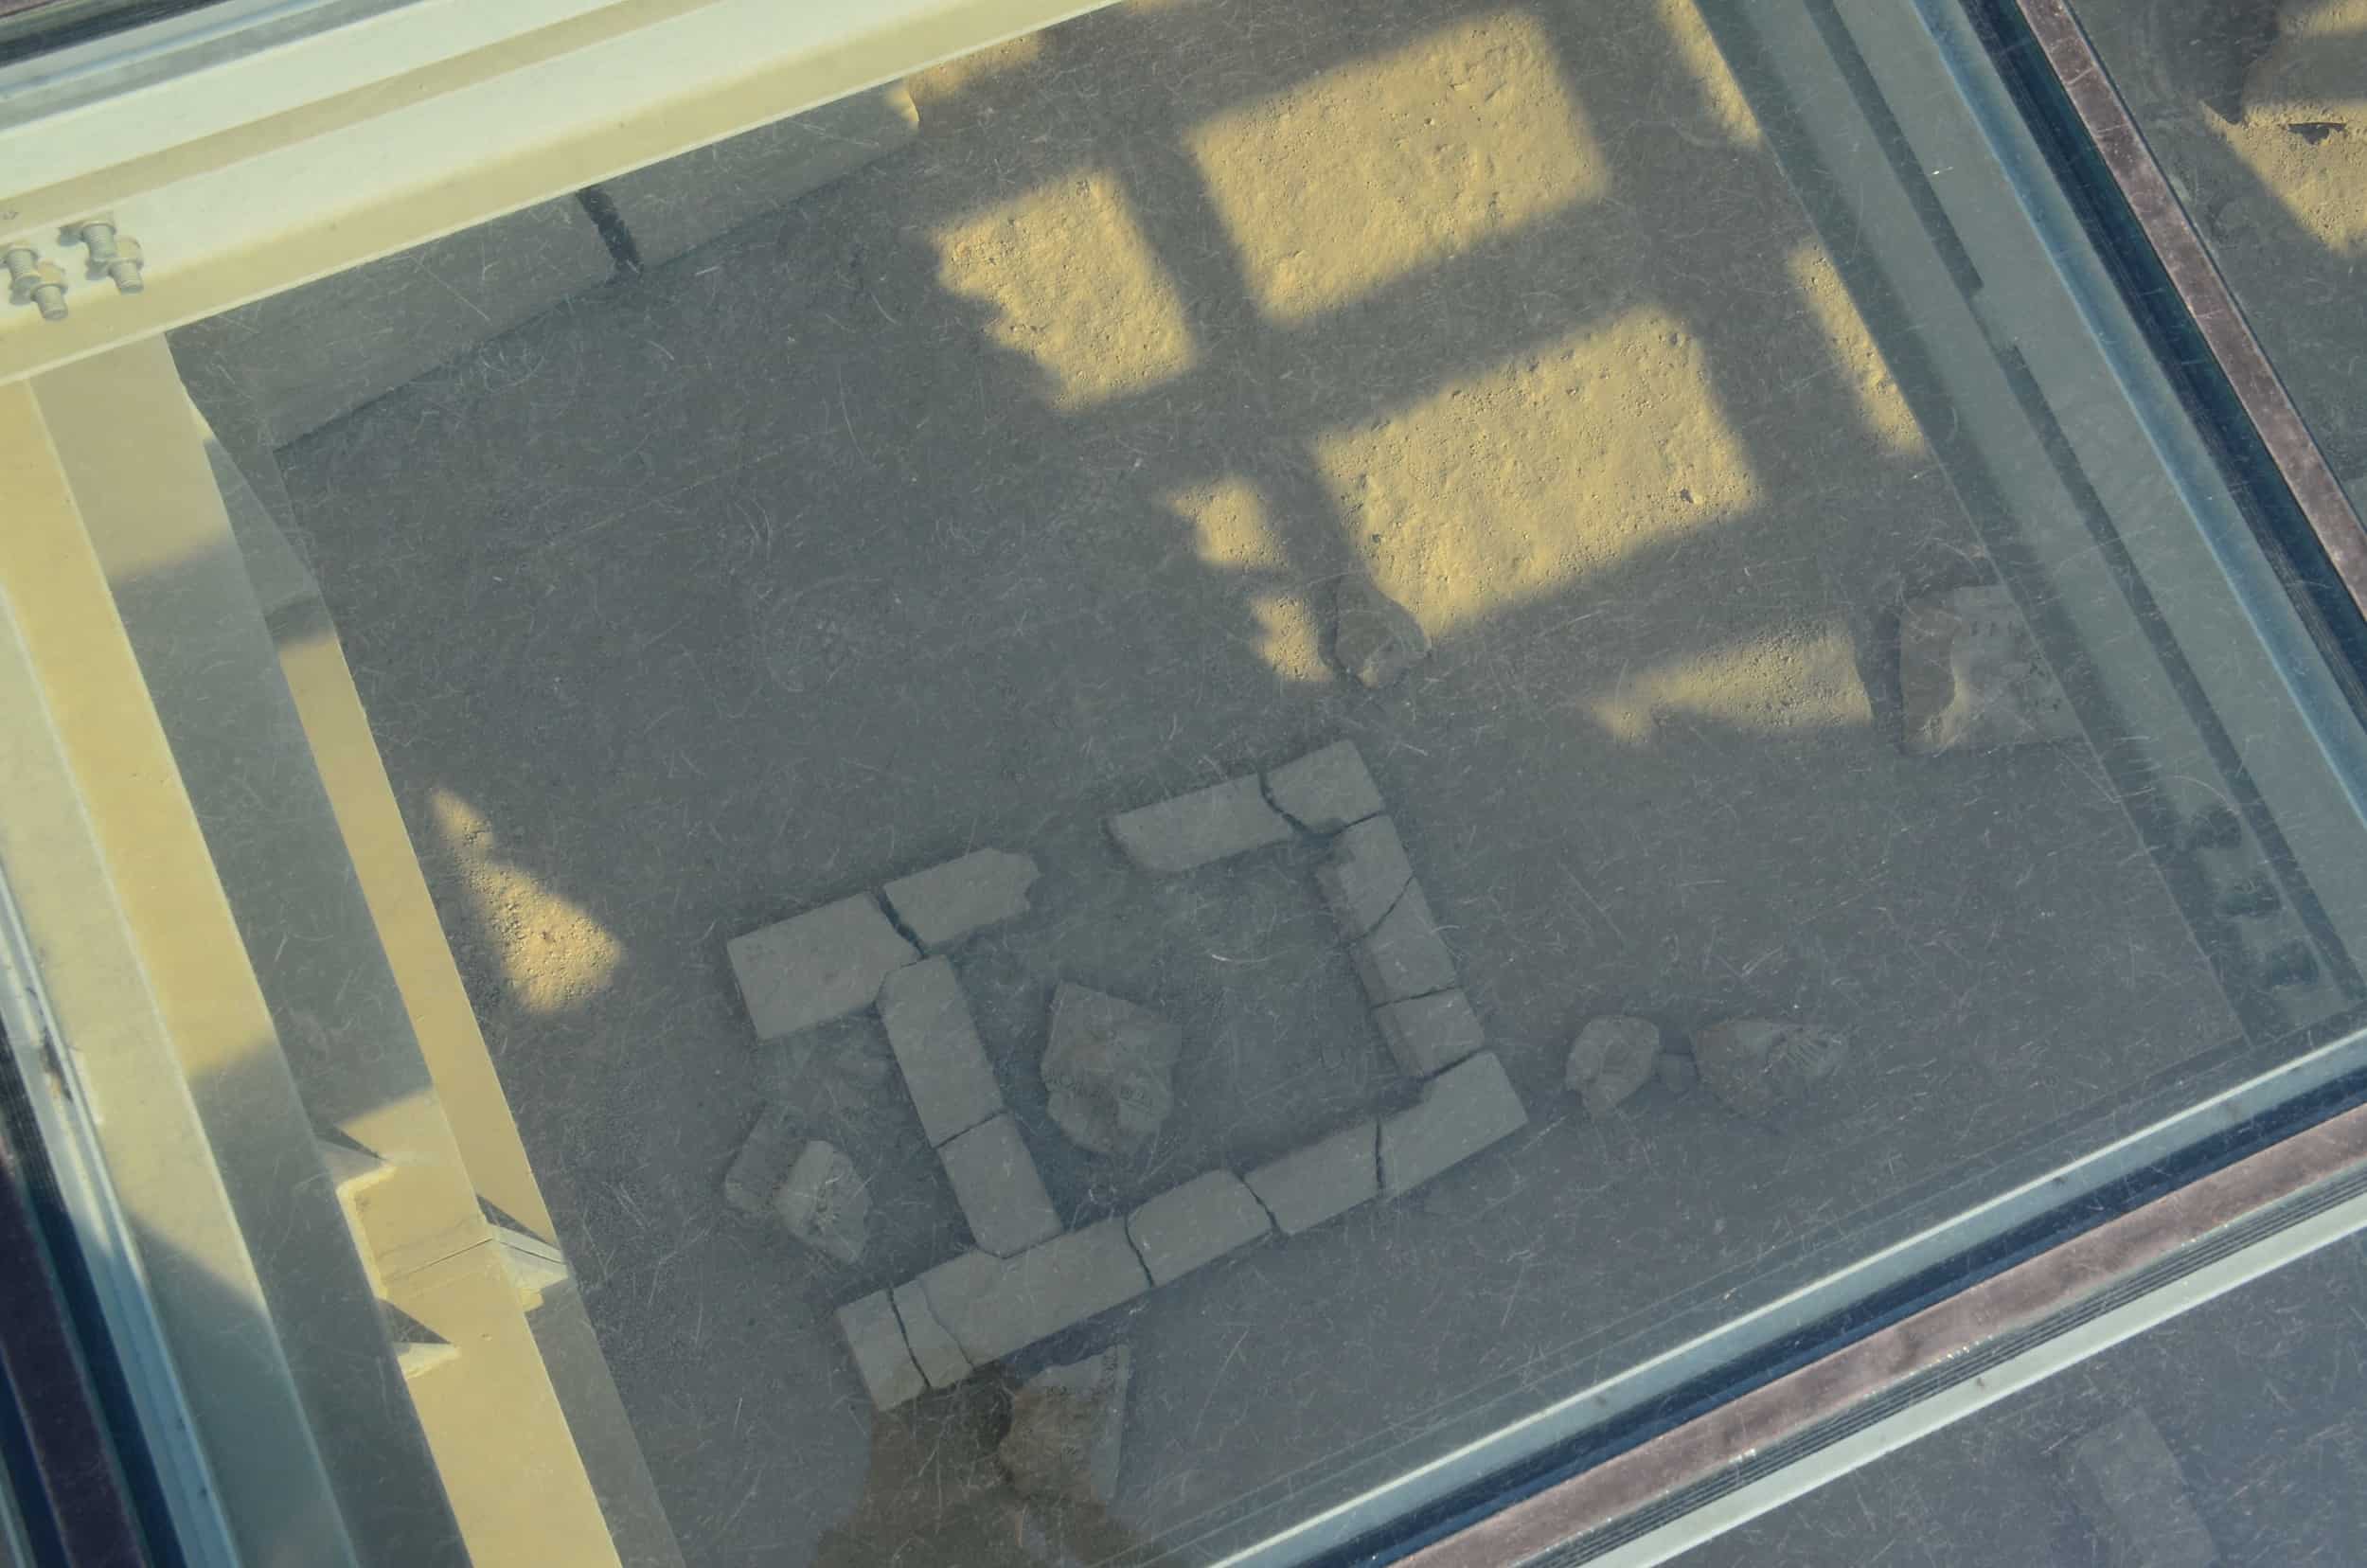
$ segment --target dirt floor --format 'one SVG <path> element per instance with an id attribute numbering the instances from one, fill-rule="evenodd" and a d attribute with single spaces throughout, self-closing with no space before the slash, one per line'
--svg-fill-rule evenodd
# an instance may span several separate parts
<path id="1" fill-rule="evenodd" d="M 958 956 L 1004 1087 L 1072 1224 L 1401 1100 L 1301 849 L 1152 882 L 1116 855 L 1104 816 L 1347 736 L 1364 751 L 1532 1125 L 1414 1198 L 1204 1270 L 1022 1361 L 1129 1342 L 1136 1367 L 1122 1487 L 1103 1541 L 1183 1541 L 1243 1506 L 1290 1508 L 1345 1450 L 1410 1462 L 1438 1407 L 1476 1389 L 1560 1391 L 1694 1292 L 1722 1290 L 1775 1250 L 1846 1232 L 1866 1210 L 2229 1039 L 2235 1025 L 2119 806 L 2077 745 L 1923 759 L 1900 752 L 1890 624 L 1908 587 L 1980 579 L 1980 546 L 1689 3 L 1595 9 L 1347 0 L 1316 8 L 1168 0 L 1122 8 L 916 80 L 920 143 L 727 241 L 569 305 L 287 450 L 287 484 L 523 1130 L 672 1521 L 695 1564 L 808 1562 L 835 1525 L 838 1559 L 1001 1560 L 1022 1538 L 952 1439 L 994 1419 L 989 1381 L 875 1421 L 830 1311 L 958 1248 L 960 1218 L 895 1083 L 817 1074 L 755 1043 L 723 955 L 729 936 L 981 845 L 1037 856 L 1036 914 Z M 1680 1034 L 1737 1014 L 1810 1018 L 1848 1033 L 1855 1064 L 1829 1111 L 1769 1130 L 1654 1088 L 1602 1123 L 1559 1090 L 1572 1031 L 1603 1011 L 1641 1012 Z M 1139 1158 L 1088 1161 L 1045 1118 L 1035 1064 L 1058 978 L 1147 1002 L 1184 1025 L 1175 1116 Z M 872 1250 L 843 1269 L 724 1208 L 720 1177 L 769 1093 L 845 1146 L 875 1185 Z M 1320 646 L 1333 582 L 1362 570 L 1414 609 L 1438 646 L 1403 686 L 1369 695 L 1330 671 Z"/>

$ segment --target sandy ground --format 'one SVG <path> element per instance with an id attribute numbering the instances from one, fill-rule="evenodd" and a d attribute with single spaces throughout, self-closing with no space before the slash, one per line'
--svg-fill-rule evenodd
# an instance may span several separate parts
<path id="1" fill-rule="evenodd" d="M 667 1506 L 694 1563 L 798 1562 L 873 1489 L 857 1541 L 936 1529 L 924 1559 L 982 1561 L 1008 1548 L 1008 1518 L 962 1487 L 957 1434 L 991 1430 L 992 1386 L 875 1423 L 828 1314 L 959 1244 L 952 1201 L 894 1087 L 819 1082 L 754 1045 L 723 957 L 726 937 L 977 845 L 1028 850 L 1044 864 L 1034 917 L 961 954 L 991 1054 L 1065 1217 L 1090 1220 L 1217 1164 L 1245 1165 L 1397 1095 L 1300 850 L 1152 883 L 1123 864 L 1099 828 L 1106 813 L 1351 736 L 1370 759 L 1532 1128 L 1413 1200 L 1212 1268 L 1043 1351 L 1130 1342 L 1137 1378 L 1112 1541 L 1184 1535 L 1246 1504 L 1290 1509 L 1349 1445 L 1383 1468 L 1418 1455 L 1440 1405 L 1479 1391 L 1520 1401 L 1614 1364 L 1683 1300 L 1719 1299 L 1776 1252 L 1844 1236 L 1872 1209 L 2226 1040 L 2234 1025 L 2118 806 L 2076 746 L 1919 761 L 1899 752 L 1889 621 L 1909 588 L 1978 579 L 1979 545 L 1690 6 L 1511 8 L 1361 0 L 1317 7 L 1170 2 L 1117 9 L 916 80 L 921 144 L 683 261 L 575 302 L 284 453 L 290 490 L 517 1114 Z M 1572 1031 L 1601 1010 L 1638 1011 L 1681 1033 L 1738 1013 L 1811 1017 L 1850 1033 L 1859 1063 L 1830 1112 L 1770 1131 L 1653 1090 L 1599 1125 L 1557 1089 Z M 1091 1163 L 1060 1144 L 1034 1077 L 1046 997 L 1061 977 L 1143 1000 L 1184 1024 L 1176 1116 L 1139 1159 Z M 875 1242 L 860 1267 L 835 1268 L 722 1208 L 719 1178 L 767 1092 L 792 1095 L 872 1176 Z M 1402 686 L 1374 697 L 1331 675 L 1318 647 L 1330 583 L 1366 569 L 1422 616 L 1438 652 Z"/>

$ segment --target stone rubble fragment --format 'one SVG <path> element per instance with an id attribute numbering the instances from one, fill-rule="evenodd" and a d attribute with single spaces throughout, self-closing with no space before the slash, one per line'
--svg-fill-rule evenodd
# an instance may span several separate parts
<path id="1" fill-rule="evenodd" d="M 1374 1008 L 1374 1017 L 1398 1070 L 1414 1078 L 1425 1078 L 1484 1049 L 1485 1032 L 1464 991 L 1458 988 Z"/>
<path id="2" fill-rule="evenodd" d="M 887 883 L 882 891 L 895 916 L 930 954 L 941 953 L 979 931 L 1029 912 L 1028 890 L 1041 875 L 1035 861 L 1027 856 L 988 847 Z"/>
<path id="3" fill-rule="evenodd" d="M 1290 838 L 1290 824 L 1268 803 L 1257 776 L 1252 774 L 1111 817 L 1108 825 L 1114 841 L 1137 866 L 1155 875 L 1175 874 Z"/>
<path id="4" fill-rule="evenodd" d="M 2132 1410 L 2116 1420 L 2087 1434 L 2071 1447 L 2072 1488 L 2107 1552 L 2105 1560 L 2133 1568 L 2209 1568 L 2220 1560 L 2216 1544 L 2195 1506 L 2183 1471 L 2155 1425 L 2142 1410 Z"/>
<path id="5" fill-rule="evenodd" d="M 1377 1006 L 1416 997 L 1455 986 L 1454 959 L 1445 944 L 1418 882 L 1410 883 L 1390 913 L 1351 953 L 1370 1002 Z"/>
<path id="6" fill-rule="evenodd" d="M 1239 1178 L 1226 1171 L 1211 1171 L 1144 1203 L 1128 1220 L 1128 1234 L 1143 1258 L 1154 1285 L 1164 1285 L 1268 1234 L 1272 1227 L 1268 1213 Z"/>
<path id="7" fill-rule="evenodd" d="M 1362 577 L 1343 578 L 1338 587 L 1331 650 L 1334 660 L 1342 669 L 1368 689 L 1380 689 L 1395 684 L 1431 653 L 1430 638 L 1411 613 Z"/>
<path id="8" fill-rule="evenodd" d="M 998 1461 L 1021 1496 L 1046 1502 L 1109 1505 L 1115 1497 L 1122 1458 L 1122 1436 L 1130 1375 L 1130 1352 L 1122 1345 L 1080 1362 L 1051 1367 L 1027 1381 L 1013 1399 L 1010 1430 L 997 1451 Z"/>
<path id="9" fill-rule="evenodd" d="M 966 1378 L 973 1368 L 951 1334 L 936 1318 L 917 1280 L 897 1286 L 891 1293 L 892 1304 L 903 1328 L 909 1351 L 932 1388 L 947 1388 Z"/>
<path id="10" fill-rule="evenodd" d="M 789 1108 L 776 1105 L 768 1107 L 757 1119 L 725 1176 L 723 1186 L 725 1202 L 733 1208 L 755 1219 L 770 1214 L 773 1201 L 787 1180 L 805 1141 L 793 1128 Z"/>
<path id="11" fill-rule="evenodd" d="M 1762 1118 L 1801 1100 L 1826 1085 L 1845 1066 L 1849 1047 L 1839 1033 L 1813 1025 L 1737 1019 L 1702 1031 L 1694 1041 L 1694 1057 L 1702 1083 L 1732 1112 L 1749 1118 Z"/>
<path id="12" fill-rule="evenodd" d="M 1065 1233 L 1007 1260 L 975 1250 L 941 1263 L 918 1277 L 929 1307 L 973 1365 L 985 1365 L 1146 1292 L 1150 1281 L 1118 1218 Z"/>
<path id="13" fill-rule="evenodd" d="M 883 978 L 919 956 L 887 919 L 874 896 L 865 892 L 732 939 L 726 949 L 746 1007 L 759 1039 L 769 1041 L 844 1017 L 872 1005 Z"/>
<path id="14" fill-rule="evenodd" d="M 1057 989 L 1052 1004 L 1048 1044 L 1041 1063 L 1050 1115 L 1080 1148 L 1108 1156 L 1131 1152 L 1154 1135 L 1173 1107 L 1171 1075 L 1181 1048 L 1181 1032 L 1165 1019 L 1131 1003 L 1065 982 Z"/>
<path id="15" fill-rule="evenodd" d="M 849 1265 L 859 1262 L 866 1246 L 871 1199 L 850 1157 L 833 1146 L 817 1138 L 807 1143 L 774 1198 L 774 1210 L 793 1237 L 823 1254 Z"/>
<path id="16" fill-rule="evenodd" d="M 1430 1080 L 1418 1104 L 1379 1123 L 1379 1169 L 1383 1190 L 1393 1196 L 1407 1192 L 1520 1130 L 1527 1121 L 1525 1110 L 1493 1052 L 1477 1055 Z"/>
<path id="17" fill-rule="evenodd" d="M 1333 833 L 1382 811 L 1382 798 L 1353 741 L 1341 740 L 1266 774 L 1266 793 L 1272 805 L 1303 828 L 1317 833 Z"/>
<path id="18" fill-rule="evenodd" d="M 1006 1114 L 995 1116 L 948 1141 L 939 1151 L 947 1174 L 978 1248 L 1006 1258 L 1059 1233 L 1061 1225 L 1016 1121 Z"/>
<path id="19" fill-rule="evenodd" d="M 1590 1114 L 1601 1117 L 1617 1108 L 1651 1079 L 1662 1050 L 1662 1031 L 1648 1021 L 1633 1017 L 1612 1016 L 1592 1020 L 1577 1034 L 1566 1065 L 1565 1086 L 1578 1095 Z"/>
<path id="20" fill-rule="evenodd" d="M 1003 1109 L 1002 1096 L 951 962 L 939 955 L 890 973 L 879 992 L 879 1009 L 894 1056 L 930 1143 L 940 1146 Z"/>
<path id="21" fill-rule="evenodd" d="M 1366 935 L 1390 913 L 1412 882 L 1412 867 L 1393 822 L 1386 816 L 1375 816 L 1349 828 L 1331 840 L 1332 858 L 1315 871 L 1319 888 L 1344 935 L 1353 940 Z"/>
<path id="22" fill-rule="evenodd" d="M 1901 614 L 1899 676 L 1907 751 L 1917 756 L 2075 739 L 2081 733 L 2076 719 L 2005 586 L 1998 584 L 1960 589 L 1910 602 Z"/>
<path id="23" fill-rule="evenodd" d="M 840 1308 L 835 1315 L 867 1390 L 877 1409 L 890 1410 L 920 1395 L 929 1384 L 908 1348 L 904 1333 L 887 1292 L 878 1292 Z"/>
<path id="24" fill-rule="evenodd" d="M 1379 1195 L 1376 1122 L 1364 1121 L 1342 1130 L 1248 1172 L 1243 1181 L 1271 1214 L 1277 1227 L 1286 1235 L 1297 1235 Z"/>

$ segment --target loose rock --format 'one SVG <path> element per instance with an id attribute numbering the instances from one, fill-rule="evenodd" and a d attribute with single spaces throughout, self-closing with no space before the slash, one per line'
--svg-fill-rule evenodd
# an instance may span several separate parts
<path id="1" fill-rule="evenodd" d="M 1826 1085 L 1847 1061 L 1847 1042 L 1836 1032 L 1812 1025 L 1739 1019 L 1714 1026 L 1696 1037 L 1693 1054 L 1703 1084 L 1729 1109 L 1745 1117 L 1761 1118 L 1803 1099 Z"/>
<path id="2" fill-rule="evenodd" d="M 1114 1500 L 1121 1467 L 1124 1417 L 1130 1375 L 1130 1353 L 1123 1345 L 1081 1362 L 1052 1367 L 1030 1380 L 1013 1399 L 1011 1429 L 998 1450 L 997 1458 L 1021 1496 L 1050 1502 L 1109 1504 Z"/>
<path id="3" fill-rule="evenodd" d="M 1106 1155 L 1131 1152 L 1154 1135 L 1173 1107 L 1171 1074 L 1181 1047 L 1181 1031 L 1160 1016 L 1116 997 L 1064 983 L 1056 991 L 1051 1009 L 1050 1039 L 1041 1065 L 1053 1118 L 1078 1147 Z"/>
<path id="4" fill-rule="evenodd" d="M 2081 732 L 2072 709 L 2005 586 L 1967 587 L 1907 604 L 1900 621 L 1900 686 L 1907 751 L 1917 756 L 2076 739 Z"/>
<path id="5" fill-rule="evenodd" d="M 1374 815 L 1384 808 L 1381 796 L 1354 743 L 1344 739 L 1266 774 L 1266 791 L 1273 806 L 1302 827 L 1317 833 L 1332 833 Z"/>
<path id="6" fill-rule="evenodd" d="M 1315 871 L 1318 886 L 1345 935 L 1355 940 L 1368 935 L 1391 912 L 1413 880 L 1410 863 L 1390 817 L 1377 816 L 1352 826 L 1332 840 L 1332 859 Z"/>
<path id="7" fill-rule="evenodd" d="M 765 1215 L 789 1176 L 804 1142 L 794 1129 L 789 1109 L 776 1105 L 764 1110 L 748 1134 L 724 1179 L 723 1193 L 728 1205 L 744 1214 L 759 1218 Z"/>
<path id="8" fill-rule="evenodd" d="M 1351 576 L 1339 582 L 1331 652 L 1340 668 L 1368 689 L 1379 689 L 1395 684 L 1430 654 L 1431 640 L 1412 614 L 1365 579 Z"/>
<path id="9" fill-rule="evenodd" d="M 828 1142 L 813 1140 L 807 1143 L 775 1197 L 774 1210 L 793 1236 L 810 1246 L 845 1264 L 859 1262 L 867 1243 L 867 1222 L 871 1205 L 869 1194 L 850 1158 Z"/>
<path id="10" fill-rule="evenodd" d="M 1662 1048 L 1661 1030 L 1647 1021 L 1634 1017 L 1614 1016 L 1593 1019 L 1579 1031 L 1567 1060 L 1565 1086 L 1579 1095 L 1590 1115 L 1607 1115 L 1644 1086 L 1651 1078 Z"/>
<path id="11" fill-rule="evenodd" d="M 892 911 L 930 954 L 942 953 L 978 931 L 1029 912 L 1027 892 L 1041 875 L 1036 863 L 1026 855 L 985 848 L 885 884 L 883 891 Z"/>
<path id="12" fill-rule="evenodd" d="M 1155 875 L 1171 875 L 1290 838 L 1290 824 L 1267 802 L 1258 777 L 1254 774 L 1111 817 L 1109 830 L 1123 851 L 1141 868 Z"/>
<path id="13" fill-rule="evenodd" d="M 1456 978 L 1452 955 L 1444 943 L 1419 883 L 1410 883 L 1395 907 L 1368 937 L 1355 947 L 1352 956 L 1370 1001 L 1378 1006 L 1420 996 L 1454 986 Z"/>
<path id="14" fill-rule="evenodd" d="M 919 956 L 885 918 L 875 897 L 865 892 L 730 940 L 726 951 L 758 1039 L 769 1041 L 838 1019 L 871 1006 L 884 977 Z"/>

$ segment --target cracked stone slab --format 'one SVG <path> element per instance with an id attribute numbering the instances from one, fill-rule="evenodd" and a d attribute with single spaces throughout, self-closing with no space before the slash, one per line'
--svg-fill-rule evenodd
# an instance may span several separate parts
<path id="1" fill-rule="evenodd" d="M 1063 1234 L 1007 1260 L 975 1250 L 938 1265 L 918 1277 L 929 1306 L 974 1366 L 985 1364 L 1141 1295 L 1150 1288 L 1148 1274 L 1117 1218 Z"/>
<path id="2" fill-rule="evenodd" d="M 1366 1120 L 1337 1131 L 1247 1173 L 1243 1182 L 1272 1215 L 1277 1227 L 1286 1235 L 1297 1235 L 1376 1197 L 1379 1190 L 1377 1158 L 1377 1123 Z"/>
<path id="3" fill-rule="evenodd" d="M 1382 1187 L 1393 1196 L 1407 1192 L 1519 1131 L 1528 1120 L 1525 1110 L 1495 1054 L 1482 1052 L 1429 1081 L 1419 1104 L 1380 1122 L 1379 1159 Z"/>
<path id="4" fill-rule="evenodd" d="M 1143 1258 L 1154 1285 L 1164 1285 L 1268 1234 L 1272 1226 L 1267 1211 L 1239 1178 L 1227 1171 L 1211 1171 L 1145 1203 L 1127 1221 L 1128 1233 Z"/>
<path id="5" fill-rule="evenodd" d="M 896 1286 L 891 1294 L 892 1304 L 903 1328 L 909 1352 L 932 1388 L 947 1388 L 964 1380 L 973 1368 L 954 1339 L 936 1318 L 917 1280 Z"/>
<path id="6" fill-rule="evenodd" d="M 756 1219 L 772 1214 L 774 1199 L 787 1181 L 805 1141 L 792 1126 L 790 1109 L 777 1105 L 767 1108 L 759 1116 L 726 1174 L 723 1185 L 724 1200 L 732 1208 Z"/>
<path id="7" fill-rule="evenodd" d="M 1701 1032 L 1694 1041 L 1694 1057 L 1701 1082 L 1730 1110 L 1748 1118 L 1762 1118 L 1809 1096 L 1835 1078 L 1847 1063 L 1848 1048 L 1845 1039 L 1835 1031 L 1811 1025 L 1744 1019 L 1720 1024 Z"/>
<path id="8" fill-rule="evenodd" d="M 1006 1258 L 1057 1235 L 1063 1229 L 1018 1126 L 1009 1114 L 999 1114 L 947 1142 L 939 1151 L 950 1183 L 979 1249 Z"/>
<path id="9" fill-rule="evenodd" d="M 1408 999 L 1454 987 L 1457 982 L 1453 958 L 1443 939 L 1418 882 L 1410 882 L 1396 905 L 1379 926 L 1353 949 L 1354 964 L 1370 1000 L 1377 1006 Z"/>
<path id="10" fill-rule="evenodd" d="M 1457 988 L 1374 1008 L 1374 1018 L 1399 1071 L 1414 1078 L 1427 1078 L 1485 1048 L 1484 1030 L 1464 991 Z"/>
<path id="11" fill-rule="evenodd" d="M 1332 833 L 1381 812 L 1385 805 L 1354 742 L 1343 739 L 1266 774 L 1266 793 L 1272 804 L 1302 828 L 1317 833 Z"/>
<path id="12" fill-rule="evenodd" d="M 732 939 L 727 946 L 731 965 L 759 1040 L 770 1041 L 845 1017 L 871 1006 L 885 976 L 920 956 L 887 919 L 875 896 L 864 892 Z"/>
<path id="13" fill-rule="evenodd" d="M 2207 1568 L 2220 1560 L 2216 1544 L 2196 1509 L 2182 1470 L 2154 1423 L 2142 1410 L 2134 1410 L 2080 1438 L 2071 1449 L 2072 1488 L 2112 1562 L 2131 1568 Z"/>
<path id="14" fill-rule="evenodd" d="M 793 1237 L 825 1255 L 850 1265 L 859 1262 L 866 1247 L 871 1198 L 851 1159 L 834 1146 L 817 1138 L 807 1143 L 774 1200 L 774 1210 Z"/>
<path id="15" fill-rule="evenodd" d="M 1590 1115 L 1604 1116 L 1634 1095 L 1652 1078 L 1662 1050 L 1662 1032 L 1646 1019 L 1621 1016 L 1608 1016 L 1592 1020 L 1577 1033 L 1567 1060 L 1564 1086 L 1579 1095 Z"/>
<path id="16" fill-rule="evenodd" d="M 1963 588 L 1909 603 L 1901 615 L 1899 676 L 1907 751 L 1916 755 L 1996 748 L 2075 739 L 2081 732 L 2070 704 L 2043 658 L 2009 591 L 2002 584 Z"/>
<path id="17" fill-rule="evenodd" d="M 1257 775 L 1250 775 L 1111 817 L 1108 829 L 1120 847 L 1136 865 L 1155 875 L 1175 874 L 1289 839 L 1293 832 L 1288 820 L 1268 804 Z"/>
<path id="18" fill-rule="evenodd" d="M 1410 863 L 1392 821 L 1386 816 L 1375 816 L 1350 827 L 1332 840 L 1332 858 L 1315 871 L 1319 888 L 1344 933 L 1352 939 L 1367 935 L 1395 907 L 1414 879 Z"/>
<path id="19" fill-rule="evenodd" d="M 1172 1071 L 1181 1050 L 1181 1031 L 1166 1020 L 1129 1001 L 1063 982 L 1053 996 L 1048 1043 L 1041 1066 L 1052 1119 L 1081 1148 L 1106 1156 L 1131 1152 L 1154 1135 L 1173 1108 Z"/>
<path id="20" fill-rule="evenodd" d="M 1058 1502 L 1110 1504 L 1115 1497 L 1121 1466 L 1123 1428 L 1131 1370 L 1130 1348 L 1120 1345 L 1084 1361 L 1050 1367 L 1026 1382 L 1013 1399 L 1009 1432 L 997 1451 L 997 1460 L 1021 1496 Z"/>
<path id="21" fill-rule="evenodd" d="M 937 1147 L 1001 1112 L 1004 1100 L 951 963 L 940 956 L 907 966 L 888 975 L 879 991 L 879 1010 L 894 1055 L 929 1141 Z"/>
<path id="22" fill-rule="evenodd" d="M 896 917 L 930 954 L 941 953 L 977 932 L 1029 913 L 1028 890 L 1041 874 L 1031 856 L 988 847 L 886 883 L 883 893 Z"/>
<path id="23" fill-rule="evenodd" d="M 901 1325 L 886 1292 L 878 1292 L 840 1308 L 835 1316 L 876 1408 L 887 1410 L 907 1402 L 927 1389 L 927 1381 L 910 1352 Z"/>

